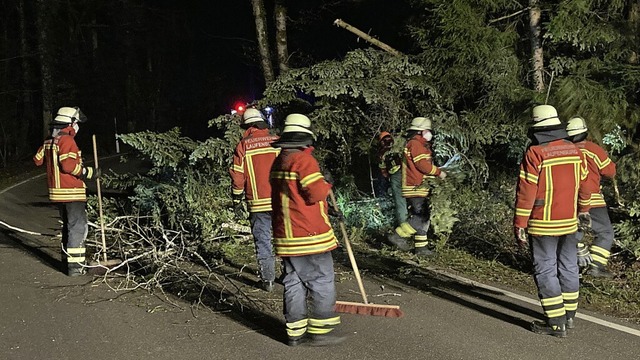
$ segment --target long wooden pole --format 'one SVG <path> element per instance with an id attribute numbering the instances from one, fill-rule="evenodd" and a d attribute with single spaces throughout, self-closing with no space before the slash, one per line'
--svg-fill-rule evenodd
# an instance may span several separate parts
<path id="1" fill-rule="evenodd" d="M 374 45 L 379 47 L 384 50 L 395 55 L 400 55 L 402 53 L 383 42 L 374 38 L 340 19 L 337 19 L 334 21 L 334 25 L 341 27 L 353 33 L 359 37 Z"/>
<path id="2" fill-rule="evenodd" d="M 108 261 L 107 256 L 107 252 L 105 231 L 102 202 L 101 189 L 100 179 L 98 177 L 96 180 L 97 193 L 99 212 L 99 218 L 100 222 L 101 232 L 103 251 L 103 258 L 105 263 Z M 96 139 L 95 133 L 92 137 L 93 147 L 94 162 L 95 166 L 95 172 L 99 168 L 97 152 Z"/>
<path id="3" fill-rule="evenodd" d="M 351 264 L 353 270 L 363 299 L 363 304 L 368 304 L 367 296 L 365 291 L 358 267 L 351 246 L 344 221 L 340 220 L 340 227 L 343 235 L 345 246 L 346 247 Z M 330 190 L 329 193 L 333 208 L 339 213 L 339 209 L 335 197 L 332 190 Z"/>

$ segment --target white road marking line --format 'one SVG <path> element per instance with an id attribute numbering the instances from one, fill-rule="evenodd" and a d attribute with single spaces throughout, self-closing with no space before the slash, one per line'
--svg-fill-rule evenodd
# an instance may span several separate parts
<path id="1" fill-rule="evenodd" d="M 456 275 L 444 272 L 434 268 L 428 267 L 429 270 L 475 287 L 482 288 L 491 291 L 496 292 L 515 299 L 534 305 L 540 305 L 539 300 L 536 300 L 510 292 L 509 291 L 487 285 Z M 640 337 L 640 330 L 617 324 L 578 312 L 575 317 L 595 323 L 599 325 L 614 329 L 623 332 Z"/>

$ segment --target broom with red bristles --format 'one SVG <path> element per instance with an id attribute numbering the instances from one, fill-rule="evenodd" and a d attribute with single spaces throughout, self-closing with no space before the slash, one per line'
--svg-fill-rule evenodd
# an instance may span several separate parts
<path id="1" fill-rule="evenodd" d="M 369 303 L 367 297 L 356 261 L 351 246 L 344 222 L 341 218 L 339 222 L 350 261 L 353 270 L 356 278 L 363 301 L 364 303 L 340 301 L 336 301 L 335 312 L 388 317 L 396 318 L 404 316 L 404 314 L 398 305 L 382 305 Z M 329 193 L 332 205 L 336 212 L 339 212 L 336 200 L 332 190 L 330 190 Z"/>

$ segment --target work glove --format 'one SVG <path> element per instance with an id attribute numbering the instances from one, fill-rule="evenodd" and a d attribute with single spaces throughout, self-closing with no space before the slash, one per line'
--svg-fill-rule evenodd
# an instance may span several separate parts
<path id="1" fill-rule="evenodd" d="M 83 167 L 81 178 L 84 180 L 95 180 L 100 178 L 102 174 L 101 173 L 101 169 L 99 168 L 87 167 Z"/>
<path id="2" fill-rule="evenodd" d="M 514 233 L 517 244 L 521 247 L 526 247 L 528 243 L 528 236 L 525 228 L 515 227 L 514 228 Z"/>
<path id="3" fill-rule="evenodd" d="M 440 175 L 438 175 L 439 178 L 443 180 L 447 177 L 447 173 L 445 171 L 441 170 Z"/>
<path id="4" fill-rule="evenodd" d="M 577 259 L 579 267 L 582 268 L 588 267 L 593 261 L 589 251 L 589 248 L 582 243 L 583 242 L 579 242 L 577 245 Z"/>
<path id="5" fill-rule="evenodd" d="M 241 194 L 232 194 L 233 208 L 234 213 L 235 217 L 241 219 L 246 217 L 244 208 L 243 199 L 243 195 Z"/>
<path id="6" fill-rule="evenodd" d="M 341 211 L 337 210 L 332 206 L 329 206 L 328 210 L 328 214 L 333 217 L 342 222 L 346 221 L 345 220 L 343 213 Z"/>
<path id="7" fill-rule="evenodd" d="M 592 223 L 591 217 L 589 212 L 579 212 L 578 215 L 579 224 L 579 228 L 584 231 L 591 229 Z"/>

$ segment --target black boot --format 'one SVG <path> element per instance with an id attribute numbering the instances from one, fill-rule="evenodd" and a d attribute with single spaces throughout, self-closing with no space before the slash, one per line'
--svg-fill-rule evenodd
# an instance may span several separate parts
<path id="1" fill-rule="evenodd" d="M 603 267 L 599 266 L 593 266 L 593 265 L 586 271 L 586 275 L 593 276 L 591 277 L 610 279 L 614 277 L 612 273 L 607 270 Z"/>
<path id="2" fill-rule="evenodd" d="M 531 329 L 534 333 L 553 336 L 563 338 L 567 336 L 566 328 L 565 324 L 557 325 L 550 325 L 544 322 L 533 322 Z"/>
<path id="3" fill-rule="evenodd" d="M 72 277 L 85 275 L 87 273 L 86 272 L 82 266 L 83 265 L 77 264 L 69 264 L 67 268 L 67 275 Z"/>
<path id="4" fill-rule="evenodd" d="M 413 247 L 411 243 L 405 238 L 401 237 L 398 233 L 394 231 L 391 235 L 388 236 L 387 240 L 397 248 L 400 250 L 405 251 L 410 251 Z"/>
<path id="5" fill-rule="evenodd" d="M 423 246 L 425 247 L 416 247 L 414 250 L 414 254 L 418 256 L 430 256 L 434 255 L 434 252 L 428 249 L 427 246 Z"/>

